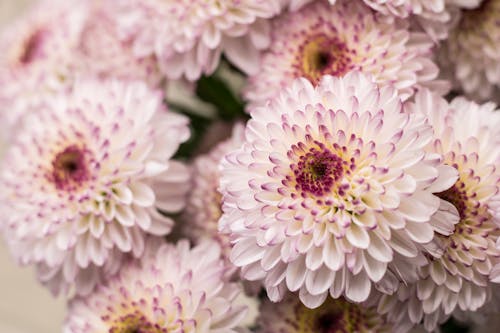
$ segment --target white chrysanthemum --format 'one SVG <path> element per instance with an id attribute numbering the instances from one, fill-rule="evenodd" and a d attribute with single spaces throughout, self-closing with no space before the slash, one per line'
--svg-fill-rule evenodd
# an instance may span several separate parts
<path id="1" fill-rule="evenodd" d="M 274 97 L 295 78 L 305 77 L 316 84 L 323 75 L 343 76 L 350 71 L 357 70 L 371 74 L 377 83 L 392 85 L 398 90 L 402 99 L 407 100 L 420 86 L 432 86 L 443 93 L 447 91 L 447 83 L 433 80 L 438 76 L 439 70 L 430 58 L 434 46 L 432 40 L 423 33 L 410 32 L 405 22 L 386 22 L 378 20 L 373 12 L 360 1 L 339 1 L 334 7 L 323 1 L 316 2 L 296 12 L 285 14 L 274 21 L 270 49 L 264 53 L 261 70 L 250 78 L 249 86 L 246 90 L 245 96 L 251 103 L 260 104 Z"/>
<path id="2" fill-rule="evenodd" d="M 227 281 L 224 262 L 220 258 L 220 249 L 216 243 L 206 242 L 190 250 L 188 242 L 182 241 L 175 245 L 164 244 L 153 249 L 140 260 L 126 264 L 117 276 L 97 288 L 95 292 L 88 296 L 75 298 L 70 302 L 69 311 L 63 330 L 65 333 L 126 332 L 146 332 L 150 333 L 179 332 L 236 333 L 235 327 L 244 319 L 246 312 L 245 307 L 235 305 L 235 299 L 240 292 L 238 285 Z"/>
<path id="3" fill-rule="evenodd" d="M 320 307 L 316 309 L 310 309 L 301 304 L 298 298 L 288 295 L 278 304 L 273 303 L 268 300 L 264 301 L 261 306 L 260 316 L 258 319 L 259 327 L 256 332 L 261 333 L 314 333 L 345 332 L 368 333 L 385 333 L 394 332 L 391 323 L 388 322 L 385 317 L 378 314 L 375 307 L 366 307 L 362 305 L 351 303 L 343 299 L 329 299 Z"/>
<path id="4" fill-rule="evenodd" d="M 163 94 L 151 90 L 143 83 L 102 82 L 90 80 L 76 83 L 71 93 L 49 97 L 35 109 L 27 110 L 21 127 L 16 134 L 16 140 L 7 152 L 0 176 L 2 191 L 0 195 L 2 222 L 6 224 L 5 234 L 15 256 L 22 264 L 36 264 L 39 271 L 39 278 L 56 293 L 75 284 L 77 293 L 88 293 L 100 279 L 118 267 L 122 252 L 140 256 L 143 250 L 145 234 L 166 235 L 170 230 L 174 221 L 161 215 L 156 211 L 175 212 L 184 207 L 189 175 L 185 166 L 170 159 L 181 143 L 189 138 L 188 120 L 183 116 L 166 111 L 162 103 Z"/>
<path id="5" fill-rule="evenodd" d="M 204 238 L 215 238 L 221 245 L 223 254 L 227 259 L 230 249 L 230 242 L 228 236 L 218 233 L 218 222 L 222 214 L 222 198 L 218 190 L 220 175 L 219 164 L 224 155 L 238 148 L 242 145 L 244 138 L 244 127 L 240 124 L 236 124 L 231 138 L 215 146 L 209 153 L 200 156 L 195 159 L 192 168 L 192 190 L 189 195 L 186 206 L 184 219 L 186 223 L 184 228 L 185 234 L 197 242 Z"/>
<path id="6" fill-rule="evenodd" d="M 362 73 L 352 72 L 341 78 L 325 76 L 316 88 L 306 79 L 298 79 L 276 99 L 266 106 L 255 109 L 247 126 L 245 143 L 242 148 L 227 155 L 222 163 L 221 192 L 223 196 L 223 215 L 219 223 L 220 230 L 230 234 L 234 242 L 230 260 L 242 269 L 244 277 L 251 280 L 263 278 L 270 298 L 274 301 L 281 299 L 286 289 L 300 292 L 301 300 L 309 307 L 319 306 L 330 293 L 334 298 L 344 294 L 348 299 L 360 302 L 367 298 L 373 283 L 381 281 L 387 273 L 387 268 L 398 254 L 404 260 L 418 256 L 418 244 L 427 244 L 433 239 L 435 227 L 442 231 L 453 229 L 452 222 L 442 221 L 433 226 L 429 223 L 430 217 L 438 210 L 440 199 L 431 193 L 444 191 L 457 180 L 454 168 L 441 166 L 439 156 L 425 153 L 423 149 L 432 140 L 432 130 L 423 120 L 404 111 L 395 90 L 390 87 L 380 88 Z"/>
<path id="7" fill-rule="evenodd" d="M 462 311 L 476 311 L 489 299 L 491 292 L 490 275 L 500 259 L 500 250 L 496 246 L 500 232 L 500 211 L 498 203 L 500 199 L 500 168 L 500 115 L 493 104 L 478 105 L 461 98 L 456 98 L 449 104 L 440 97 L 425 91 L 416 95 L 416 101 L 411 107 L 413 112 L 425 114 L 435 131 L 435 138 L 427 150 L 444 156 L 444 163 L 457 169 L 459 177 L 456 183 L 449 189 L 438 194 L 449 211 L 455 210 L 460 219 L 451 235 L 437 235 L 437 240 L 445 252 L 440 258 L 429 257 L 429 264 L 419 268 L 419 280 L 414 286 L 402 287 L 395 296 L 384 296 L 384 311 L 396 316 L 403 312 L 408 312 L 407 316 L 415 324 L 423 320 L 427 330 L 434 330 L 437 324 L 449 317 L 456 308 Z"/>
<path id="8" fill-rule="evenodd" d="M 151 0 L 120 0 L 118 20 L 124 36 L 133 38 L 136 55 L 141 56 L 155 54 L 165 75 L 172 79 L 183 77 L 195 82 L 202 74 L 211 74 L 218 64 L 221 52 L 225 53 L 229 60 L 246 72 L 256 72 L 259 61 L 259 50 L 267 47 L 269 43 L 269 27 L 266 19 L 278 14 L 280 10 L 280 0 L 181 0 L 173 1 Z"/>
<path id="9" fill-rule="evenodd" d="M 493 98 L 500 90 L 500 27 L 497 22 L 500 15 L 500 0 L 484 0 L 478 9 L 463 11 L 460 21 L 451 33 L 442 50 L 442 61 L 443 67 L 448 68 L 457 86 L 469 96 L 481 101 Z"/>

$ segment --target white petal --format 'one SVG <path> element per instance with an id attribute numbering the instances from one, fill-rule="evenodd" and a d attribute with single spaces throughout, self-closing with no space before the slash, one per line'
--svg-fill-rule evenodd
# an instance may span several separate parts
<path id="1" fill-rule="evenodd" d="M 313 295 L 327 294 L 328 289 L 331 287 L 335 276 L 334 273 L 325 266 L 323 266 L 316 271 L 308 271 L 306 279 L 306 288 L 309 293 Z"/>
<path id="2" fill-rule="evenodd" d="M 313 309 L 319 307 L 325 300 L 327 296 L 327 293 L 322 294 L 318 295 L 313 295 L 309 294 L 305 288 L 302 288 L 299 293 L 299 297 L 303 304 L 307 307 L 311 309 Z"/>
<path id="3" fill-rule="evenodd" d="M 381 280 L 385 273 L 387 268 L 387 263 L 385 263 L 378 261 L 373 258 L 365 251 L 362 252 L 363 261 L 363 265 L 370 279 L 374 282 L 378 282 Z"/>
<path id="4" fill-rule="evenodd" d="M 345 294 L 348 299 L 354 302 L 361 302 L 365 301 L 368 297 L 370 293 L 371 287 L 371 283 L 368 277 L 364 272 L 360 272 L 360 273 L 356 275 L 352 275 L 347 278 L 346 285 L 346 290 Z"/>
<path id="5" fill-rule="evenodd" d="M 133 226 L 135 223 L 135 216 L 131 207 L 127 206 L 120 205 L 116 207 L 116 220 L 121 223 L 120 224 L 124 226 L 129 227 Z"/>
<path id="6" fill-rule="evenodd" d="M 329 237 L 325 242 L 323 249 L 323 256 L 325 265 L 332 270 L 336 271 L 340 269 L 344 264 L 345 260 L 345 256 L 343 252 L 339 248 L 337 241 L 334 237 Z"/>
<path id="7" fill-rule="evenodd" d="M 441 265 L 439 261 L 433 261 L 429 266 L 429 272 L 432 278 L 437 285 L 442 285 L 447 279 L 446 280 L 447 275 L 445 270 L 443 266 Z"/>
<path id="8" fill-rule="evenodd" d="M 299 257 L 299 258 L 292 262 L 288 264 L 286 278 L 286 285 L 290 291 L 294 292 L 300 289 L 304 283 L 306 277 L 307 271 L 303 257 Z"/>
<path id="9" fill-rule="evenodd" d="M 389 245 L 388 245 L 386 241 L 379 237 L 376 232 L 370 232 L 370 245 L 367 249 L 368 253 L 375 259 L 385 263 L 392 261 L 393 257 L 393 252 Z"/>
<path id="10" fill-rule="evenodd" d="M 129 186 L 133 196 L 133 200 L 134 204 L 143 207 L 148 207 L 153 205 L 155 201 L 155 195 L 152 189 L 148 185 L 139 182 L 135 182 L 130 185 Z"/>
<path id="11" fill-rule="evenodd" d="M 344 269 L 343 270 L 335 272 L 334 281 L 330 289 L 330 293 L 331 297 L 335 299 L 340 297 L 344 291 L 346 282 L 346 273 Z"/>
<path id="12" fill-rule="evenodd" d="M 418 243 L 423 244 L 430 242 L 434 236 L 434 231 L 431 225 L 427 223 L 415 223 L 408 221 L 405 230 L 408 236 L 414 241 Z"/>
<path id="13" fill-rule="evenodd" d="M 239 267 L 247 265 L 259 260 L 261 260 L 265 252 L 265 248 L 258 246 L 253 238 L 246 238 L 235 243 L 233 247 L 230 255 L 230 259 L 232 263 Z"/>
<path id="14" fill-rule="evenodd" d="M 306 267 L 310 270 L 315 270 L 319 268 L 323 263 L 323 248 L 321 247 L 313 247 L 307 252 L 306 257 Z"/>
<path id="15" fill-rule="evenodd" d="M 418 250 L 413 242 L 409 240 L 407 236 L 406 235 L 402 235 L 396 232 L 394 232 L 390 241 L 390 246 L 397 252 L 406 257 L 411 257 L 409 258 L 416 257 L 418 254 Z"/>
<path id="16" fill-rule="evenodd" d="M 364 249 L 368 248 L 368 247 L 370 243 L 370 238 L 367 231 L 363 228 L 360 227 L 355 224 L 351 224 L 351 226 L 347 229 L 346 236 L 347 240 L 356 247 L 359 248 Z"/>

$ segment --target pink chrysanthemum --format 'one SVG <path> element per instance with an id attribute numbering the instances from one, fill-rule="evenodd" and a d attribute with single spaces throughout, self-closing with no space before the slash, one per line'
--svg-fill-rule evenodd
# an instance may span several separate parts
<path id="1" fill-rule="evenodd" d="M 373 283 L 381 281 L 398 254 L 403 260 L 418 256 L 418 244 L 427 244 L 433 239 L 435 226 L 441 230 L 453 230 L 453 223 L 445 220 L 433 226 L 428 221 L 438 209 L 441 200 L 431 193 L 445 191 L 457 178 L 453 168 L 440 165 L 440 156 L 426 154 L 423 149 L 432 138 L 432 130 L 423 120 L 404 111 L 395 90 L 390 87 L 380 88 L 362 73 L 352 72 L 341 78 L 325 76 L 315 88 L 308 80 L 298 79 L 276 99 L 265 107 L 256 108 L 247 126 L 245 143 L 242 148 L 227 155 L 222 163 L 221 191 L 223 195 L 223 215 L 219 223 L 220 230 L 230 234 L 234 242 L 230 260 L 242 269 L 244 277 L 251 280 L 262 278 L 272 301 L 280 300 L 286 289 L 299 292 L 301 299 L 309 308 L 319 306 L 329 293 L 335 298 L 344 293 L 348 299 L 360 302 L 367 298 Z"/>
<path id="2" fill-rule="evenodd" d="M 357 70 L 371 74 L 378 84 L 392 84 L 399 92 L 402 99 L 407 99 L 421 86 L 430 85 L 443 92 L 447 91 L 447 83 L 433 80 L 438 76 L 439 69 L 431 60 L 433 43 L 424 33 L 409 32 L 406 22 L 386 22 L 378 20 L 373 12 L 360 1 L 338 1 L 334 7 L 322 1 L 311 4 L 297 12 L 285 14 L 274 21 L 271 46 L 263 56 L 261 70 L 250 78 L 249 86 L 246 90 L 245 96 L 251 103 L 260 104 L 276 95 L 295 78 L 305 77 L 316 84 L 323 75 L 343 76 L 350 71 Z"/>
<path id="3" fill-rule="evenodd" d="M 432 19 L 442 19 L 443 15 L 446 15 L 446 6 L 454 5 L 468 8 L 472 8 L 478 5 L 481 0 L 362 0 L 366 3 L 372 7 L 372 8 L 385 14 L 391 14 L 396 16 L 405 18 L 411 15 L 418 15 Z"/>
<path id="4" fill-rule="evenodd" d="M 77 46 L 82 26 L 86 16 L 85 7 L 82 3 L 76 3 L 72 1 L 58 1 L 42 1 L 32 8 L 29 13 L 3 31 L 0 37 L 0 86 L 0 122 L 2 126 L 2 131 L 7 140 L 11 138 L 9 134 L 21 116 L 12 105 L 15 104 L 27 104 L 34 93 L 40 93 L 60 89 L 62 82 L 70 70 L 69 60 L 73 57 L 73 51 Z"/>
<path id="5" fill-rule="evenodd" d="M 28 109 L 27 104 L 36 104 L 40 95 L 48 93 L 54 94 L 71 86 L 77 77 L 83 75 L 90 75 L 107 78 L 143 80 L 155 87 L 161 82 L 161 76 L 154 57 L 136 58 L 132 51 L 132 46 L 127 41 L 121 41 L 111 19 L 113 7 L 112 2 L 95 0 L 87 1 L 56 1 L 41 1 L 26 15 L 3 33 L 0 39 L 0 47 L 3 51 L 0 55 L 0 122 L 3 126 L 3 134 L 8 142 L 22 114 L 18 111 Z"/>
<path id="6" fill-rule="evenodd" d="M 184 0 L 172 1 L 150 0 L 121 0 L 118 20 L 124 36 L 134 39 L 134 46 L 136 55 L 141 56 L 156 54 L 162 70 L 169 78 L 174 79 L 184 77 L 191 81 L 197 80 L 202 74 L 209 74 L 215 70 L 222 51 L 235 64 L 247 72 L 254 72 L 258 69 L 259 55 L 259 50 L 267 47 L 269 42 L 269 27 L 266 19 L 278 14 L 280 10 L 280 0 L 204 0 Z"/>
<path id="7" fill-rule="evenodd" d="M 158 87 L 162 79 L 155 56 L 136 57 L 133 50 L 132 41 L 128 40 L 121 40 L 114 18 L 114 14 L 116 3 L 114 0 L 90 0 L 87 17 L 80 36 L 78 45 L 73 60 L 73 70 L 82 73 L 93 73 L 93 75 L 105 78 L 114 78 L 126 80 L 128 79 L 146 81 L 151 87 Z"/>
<path id="8" fill-rule="evenodd" d="M 300 9 L 307 4 L 315 0 L 282 0 L 282 6 L 290 10 L 291 11 L 296 11 Z M 333 5 L 336 3 L 336 0 L 328 0 L 329 3 Z"/>
<path id="9" fill-rule="evenodd" d="M 219 144 L 208 153 L 200 156 L 195 159 L 192 168 L 192 190 L 188 197 L 185 213 L 185 218 L 186 224 L 184 230 L 187 235 L 197 242 L 204 238 L 215 238 L 221 245 L 224 257 L 229 258 L 230 242 L 228 236 L 218 233 L 218 222 L 222 214 L 222 197 L 218 190 L 220 176 L 220 172 L 218 167 L 221 160 L 226 154 L 238 148 L 243 144 L 244 136 L 244 127 L 240 124 L 236 124 L 233 130 L 233 134 L 231 138 Z"/>
<path id="10" fill-rule="evenodd" d="M 406 19 L 412 18 L 414 23 L 421 29 L 426 31 L 434 40 L 442 40 L 448 38 L 448 32 L 455 22 L 461 8 L 473 9 L 478 6 L 481 0 L 363 0 L 365 4 L 369 6 L 377 12 L 387 16 L 388 18 L 392 17 Z M 313 0 L 283 0 L 283 5 L 293 11 L 297 10 Z M 334 5 L 338 0 L 329 0 L 330 4 Z"/>
<path id="11" fill-rule="evenodd" d="M 463 11 L 460 21 L 451 33 L 442 50 L 442 61 L 443 67 L 448 68 L 458 88 L 462 90 L 470 97 L 482 101 L 492 98 L 500 91 L 500 28 L 498 21 L 500 14 L 500 0 L 484 0 L 477 9 Z"/>
<path id="12" fill-rule="evenodd" d="M 283 301 L 277 304 L 273 303 L 268 300 L 264 301 L 261 306 L 260 316 L 258 319 L 259 326 L 258 333 L 320 333 L 341 332 L 364 333 L 385 333 L 394 332 L 391 323 L 388 322 L 385 317 L 378 314 L 375 307 L 365 307 L 361 305 L 348 302 L 343 299 L 329 299 L 320 307 L 316 309 L 310 309 L 301 304 L 298 298 L 288 294 Z"/>
<path id="13" fill-rule="evenodd" d="M 28 110 L 13 145 L 9 148 L 0 174 L 2 215 L 6 237 L 16 258 L 23 264 L 36 264 L 42 282 L 48 284 L 54 293 L 65 292 L 73 284 L 77 293 L 86 294 L 109 272 L 117 271 L 122 253 L 142 254 L 145 234 L 165 235 L 170 232 L 173 222 L 156 211 L 175 212 L 184 207 L 189 175 L 185 166 L 170 159 L 181 143 L 189 138 L 188 120 L 183 116 L 166 111 L 162 105 L 162 93 L 150 91 L 143 83 L 98 82 L 89 80 L 76 83 L 71 93 L 49 97 L 35 109 Z"/>
<path id="14" fill-rule="evenodd" d="M 494 266 L 500 262 L 500 250 L 496 246 L 500 233 L 500 171 L 498 167 L 500 160 L 500 115 L 493 104 L 478 105 L 461 98 L 456 98 L 449 104 L 440 97 L 425 91 L 418 94 L 415 102 L 410 108 L 415 112 L 424 113 L 435 130 L 435 139 L 428 147 L 429 151 L 444 156 L 444 163 L 457 169 L 459 178 L 451 188 L 437 195 L 460 217 L 452 235 L 437 235 L 437 241 L 442 244 L 445 253 L 439 258 L 429 257 L 429 264 L 419 268 L 419 280 L 414 286 L 404 287 L 394 296 L 384 296 L 384 311 L 396 316 L 403 312 L 408 312 L 408 316 L 413 323 L 419 323 L 423 318 L 426 329 L 430 331 L 435 329 L 436 325 L 444 320 L 457 308 L 463 311 L 475 311 L 487 301 L 491 294 L 490 275 Z"/>
<path id="15" fill-rule="evenodd" d="M 56 0 L 54 1 L 42 1 L 38 3 L 23 17 L 14 23 L 2 32 L 0 43 L 3 51 L 0 55 L 0 67 L 2 71 L 11 71 L 20 72 L 24 77 L 28 71 L 54 71 L 59 74 L 59 70 L 66 71 L 65 65 L 71 53 L 78 44 L 82 26 L 86 16 L 85 6 L 75 1 L 68 1 Z"/>
<path id="16" fill-rule="evenodd" d="M 97 288 L 95 292 L 88 296 L 75 298 L 70 302 L 69 311 L 63 331 L 67 333 L 82 333 L 109 332 L 113 333 L 136 332 L 154 333 L 175 332 L 237 333 L 235 329 L 245 316 L 246 312 L 245 308 L 234 304 L 235 298 L 240 292 L 238 285 L 227 281 L 224 262 L 220 258 L 220 249 L 216 243 L 206 242 L 190 250 L 188 242 L 180 241 L 177 246 L 164 244 L 153 249 L 140 260 L 126 264 L 117 276 Z"/>
<path id="17" fill-rule="evenodd" d="M 435 40 L 442 40 L 447 38 L 450 29 L 455 22 L 456 17 L 459 16 L 460 8 L 473 8 L 479 5 L 481 0 L 362 0 L 368 5 L 375 10 L 384 14 L 406 19 L 410 17 L 414 17 L 414 22 L 418 25 L 420 29 L 424 30 Z"/>

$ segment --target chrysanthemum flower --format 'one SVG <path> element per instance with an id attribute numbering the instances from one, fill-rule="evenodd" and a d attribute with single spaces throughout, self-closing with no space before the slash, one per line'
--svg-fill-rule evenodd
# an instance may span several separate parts
<path id="1" fill-rule="evenodd" d="M 150 251 L 140 260 L 126 264 L 117 276 L 97 288 L 95 292 L 88 296 L 75 298 L 70 302 L 69 311 L 63 331 L 67 333 L 122 332 L 149 332 L 153 333 L 178 332 L 236 333 L 235 329 L 245 316 L 245 307 L 237 306 L 234 302 L 240 291 L 237 284 L 227 282 L 224 263 L 220 258 L 220 249 L 216 243 L 207 242 L 191 249 L 186 241 L 180 241 L 177 246 L 165 244 Z"/>
<path id="2" fill-rule="evenodd" d="M 307 4 L 315 0 L 282 0 L 282 4 L 283 6 L 291 11 L 296 11 L 300 9 Z M 328 0 L 329 3 L 333 5 L 336 3 L 336 0 Z"/>
<path id="3" fill-rule="evenodd" d="M 338 1 L 333 7 L 322 0 L 309 5 L 296 12 L 285 14 L 274 21 L 270 49 L 263 54 L 261 70 L 250 78 L 249 86 L 246 90 L 245 96 L 251 103 L 260 104 L 275 96 L 295 78 L 305 77 L 315 84 L 325 75 L 342 76 L 354 69 L 371 74 L 378 84 L 392 84 L 399 92 L 402 99 L 407 99 L 421 86 L 430 85 L 444 93 L 447 89 L 447 83 L 433 80 L 437 77 L 439 70 L 431 59 L 433 47 L 433 41 L 423 33 L 410 32 L 405 22 L 386 22 L 378 20 L 373 12 L 361 1 Z"/>
<path id="4" fill-rule="evenodd" d="M 163 1 L 159 0 L 120 0 L 118 19 L 123 35 L 129 38 L 133 38 L 136 55 L 141 56 L 155 54 L 165 75 L 172 79 L 184 77 L 191 81 L 197 80 L 202 74 L 209 74 L 214 71 L 218 64 L 221 52 L 225 54 L 232 62 L 246 72 L 254 72 L 258 69 L 259 55 L 259 50 L 267 47 L 269 42 L 269 27 L 266 19 L 278 14 L 280 10 L 280 0 L 194 0 Z"/>
<path id="5" fill-rule="evenodd" d="M 235 124 L 231 138 L 217 145 L 209 152 L 196 158 L 192 167 L 192 190 L 189 195 L 186 206 L 184 219 L 186 223 L 184 230 L 187 235 L 197 242 L 204 238 L 214 238 L 219 242 L 222 248 L 223 256 L 229 257 L 230 245 L 229 238 L 225 235 L 218 233 L 218 221 L 222 214 L 222 197 L 218 190 L 220 177 L 219 164 L 224 155 L 238 148 L 243 144 L 244 136 L 244 127 L 240 124 Z"/>
<path id="6" fill-rule="evenodd" d="M 221 165 L 221 191 L 223 195 L 223 215 L 219 223 L 220 230 L 229 233 L 234 241 L 231 257 L 233 263 L 242 268 L 244 277 L 251 280 L 263 278 L 271 301 L 280 300 L 286 289 L 300 292 L 301 300 L 309 307 L 320 306 L 329 293 L 335 298 L 344 293 L 348 299 L 360 302 L 367 298 L 373 283 L 381 281 L 398 254 L 403 259 L 417 257 L 419 244 L 427 244 L 433 239 L 435 226 L 443 231 L 453 229 L 453 222 L 444 220 L 434 226 L 429 223 L 430 218 L 438 209 L 441 200 L 431 193 L 445 191 L 457 179 L 453 167 L 440 166 L 440 156 L 426 154 L 423 149 L 432 140 L 432 130 L 423 120 L 402 110 L 401 101 L 392 87 L 380 88 L 362 73 L 352 72 L 341 78 L 325 76 L 315 88 L 307 79 L 298 79 L 276 99 L 266 106 L 255 109 L 247 126 L 245 143 L 242 148 L 227 155 Z"/>
<path id="7" fill-rule="evenodd" d="M 0 176 L 2 191 L 0 195 L 2 222 L 6 224 L 5 233 L 16 258 L 23 264 L 36 264 L 39 271 L 39 278 L 56 293 L 76 284 L 76 292 L 85 294 L 109 271 L 116 271 L 122 253 L 142 254 L 145 234 L 164 235 L 170 232 L 173 222 L 156 211 L 175 212 L 184 207 L 189 175 L 185 166 L 170 159 L 181 143 L 189 138 L 188 121 L 185 117 L 166 111 L 162 105 L 162 93 L 149 90 L 145 84 L 139 83 L 102 82 L 89 80 L 76 83 L 71 93 L 49 97 L 35 109 L 27 111 L 22 126 L 16 134 L 16 140 L 7 152 Z"/>
<path id="8" fill-rule="evenodd" d="M 453 318 L 459 322 L 468 325 L 473 333 L 489 333 L 498 330 L 499 325 L 494 323 L 500 320 L 498 315 L 500 312 L 500 284 L 493 284 L 491 290 L 491 298 L 480 308 L 476 311 L 462 311 L 458 308 L 453 314 Z"/>
<path id="9" fill-rule="evenodd" d="M 406 19 L 413 18 L 414 23 L 421 29 L 425 31 L 435 40 L 442 40 L 447 38 L 450 28 L 453 26 L 461 8 L 466 8 L 470 9 L 478 6 L 481 0 L 362 0 L 368 5 L 375 10 L 383 14 Z"/>
<path id="10" fill-rule="evenodd" d="M 0 120 L 3 134 L 7 140 L 11 137 L 8 132 L 12 132 L 15 125 L 21 116 L 13 104 L 27 104 L 35 91 L 39 93 L 59 89 L 62 84 L 61 80 L 66 77 L 70 67 L 69 63 L 73 51 L 77 46 L 82 26 L 86 16 L 83 4 L 72 1 L 42 1 L 38 3 L 23 17 L 9 26 L 0 36 L 0 88 Z"/>
<path id="11" fill-rule="evenodd" d="M 36 104 L 40 95 L 48 93 L 54 94 L 71 86 L 77 77 L 83 75 L 87 76 L 91 75 L 106 78 L 144 80 L 154 87 L 158 86 L 161 81 L 161 76 L 154 57 L 137 58 L 133 53 L 132 46 L 126 41 L 120 39 L 111 18 L 113 7 L 113 2 L 96 0 L 86 1 L 41 1 L 3 33 L 0 39 L 0 47 L 3 51 L 0 55 L 0 122 L 3 126 L 2 131 L 6 141 L 10 140 L 11 134 L 16 131 L 15 126 L 23 114 L 19 111 L 28 109 L 28 104 Z"/>
<path id="12" fill-rule="evenodd" d="M 153 55 L 142 57 L 136 57 L 130 40 L 121 40 L 117 26 L 114 20 L 114 14 L 116 3 L 114 0 L 93 0 L 89 1 L 87 19 L 85 20 L 72 63 L 74 71 L 81 73 L 93 73 L 93 75 L 105 78 L 110 78 L 138 80 L 147 82 L 151 87 L 158 87 L 162 79 L 156 59 Z"/>
<path id="13" fill-rule="evenodd" d="M 500 250 L 495 246 L 500 234 L 500 211 L 498 203 L 500 199 L 500 171 L 498 167 L 500 160 L 500 115 L 493 104 L 478 105 L 458 97 L 449 104 L 440 97 L 425 91 L 416 95 L 416 102 L 410 107 L 413 111 L 425 114 L 435 131 L 435 138 L 427 150 L 444 156 L 444 163 L 457 169 L 459 178 L 451 188 L 438 194 L 445 204 L 456 211 L 460 219 L 456 225 L 453 233 L 449 235 L 437 235 L 437 241 L 442 244 L 445 253 L 439 258 L 429 257 L 429 264 L 419 269 L 419 280 L 414 287 L 403 287 L 395 297 L 385 296 L 385 312 L 407 312 L 412 322 L 418 323 L 423 319 L 427 330 L 432 330 L 457 308 L 463 311 L 476 311 L 490 298 L 491 286 L 489 280 L 492 269 L 500 261 Z M 395 302 L 394 298 L 398 298 L 400 302 Z"/>
<path id="14" fill-rule="evenodd" d="M 435 21 L 446 22 L 450 20 L 450 15 L 447 9 L 452 6 L 459 6 L 463 8 L 474 8 L 483 0 L 362 0 L 375 10 L 383 13 L 392 15 L 403 18 L 407 18 L 411 15 L 416 15 L 431 21 Z"/>
<path id="15" fill-rule="evenodd" d="M 460 21 L 451 33 L 442 50 L 443 54 L 442 61 L 444 67 L 450 67 L 450 71 L 456 82 L 457 86 L 463 90 L 468 96 L 480 100 L 486 100 L 493 97 L 494 93 L 499 91 L 500 83 L 500 27 L 497 22 L 500 15 L 500 0 L 484 0 L 477 9 L 463 11 Z"/>
<path id="16" fill-rule="evenodd" d="M 9 70 L 42 70 L 48 67 L 52 70 L 63 68 L 68 56 L 78 43 L 81 27 L 86 16 L 84 11 L 79 10 L 86 7 L 74 1 L 54 0 L 56 1 L 42 1 L 38 3 L 23 17 L 9 26 L 2 33 L 0 41 L 3 51 L 0 55 L 0 63 L 2 71 Z"/>
<path id="17" fill-rule="evenodd" d="M 258 320 L 259 326 L 258 333 L 317 333 L 340 332 L 373 333 L 385 333 L 394 332 L 392 325 L 387 321 L 385 317 L 378 314 L 375 307 L 365 307 L 359 304 L 354 304 L 342 299 L 329 299 L 320 307 L 316 309 L 310 309 L 301 304 L 298 298 L 288 295 L 283 301 L 277 304 L 272 303 L 268 300 L 264 301 L 261 306 L 260 316 Z"/>
<path id="18" fill-rule="evenodd" d="M 383 15 L 387 18 L 411 19 L 415 27 L 426 32 L 429 36 L 435 40 L 443 40 L 447 38 L 449 31 L 456 21 L 460 14 L 460 9 L 473 9 L 480 5 L 482 0 L 363 0 L 365 4 L 369 6 L 375 11 Z M 308 3 L 312 2 L 312 0 L 283 0 L 283 5 L 293 11 L 298 10 Z M 334 5 L 338 0 L 329 0 L 330 4 Z"/>

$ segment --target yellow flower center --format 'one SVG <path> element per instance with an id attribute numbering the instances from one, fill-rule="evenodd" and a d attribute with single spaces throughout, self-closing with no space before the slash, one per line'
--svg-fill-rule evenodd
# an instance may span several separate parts
<path id="1" fill-rule="evenodd" d="M 325 303 L 318 308 L 314 309 L 307 308 L 301 304 L 296 307 L 297 328 L 296 333 L 340 333 L 389 332 L 388 326 L 382 318 L 372 309 L 368 308 L 366 309 L 359 306 L 340 299 L 333 299 L 329 298 Z"/>
<path id="2" fill-rule="evenodd" d="M 155 323 L 151 323 L 146 317 L 139 312 L 136 312 L 123 316 L 117 319 L 109 330 L 109 333 L 166 333 L 168 329 L 163 328 L 159 325 Z"/>
<path id="3" fill-rule="evenodd" d="M 470 33 L 479 34 L 478 36 L 486 36 L 491 32 L 497 30 L 497 23 L 500 12 L 500 0 L 483 0 L 480 6 L 474 9 L 463 11 L 459 25 L 456 30 L 460 34 L 466 34 Z"/>

